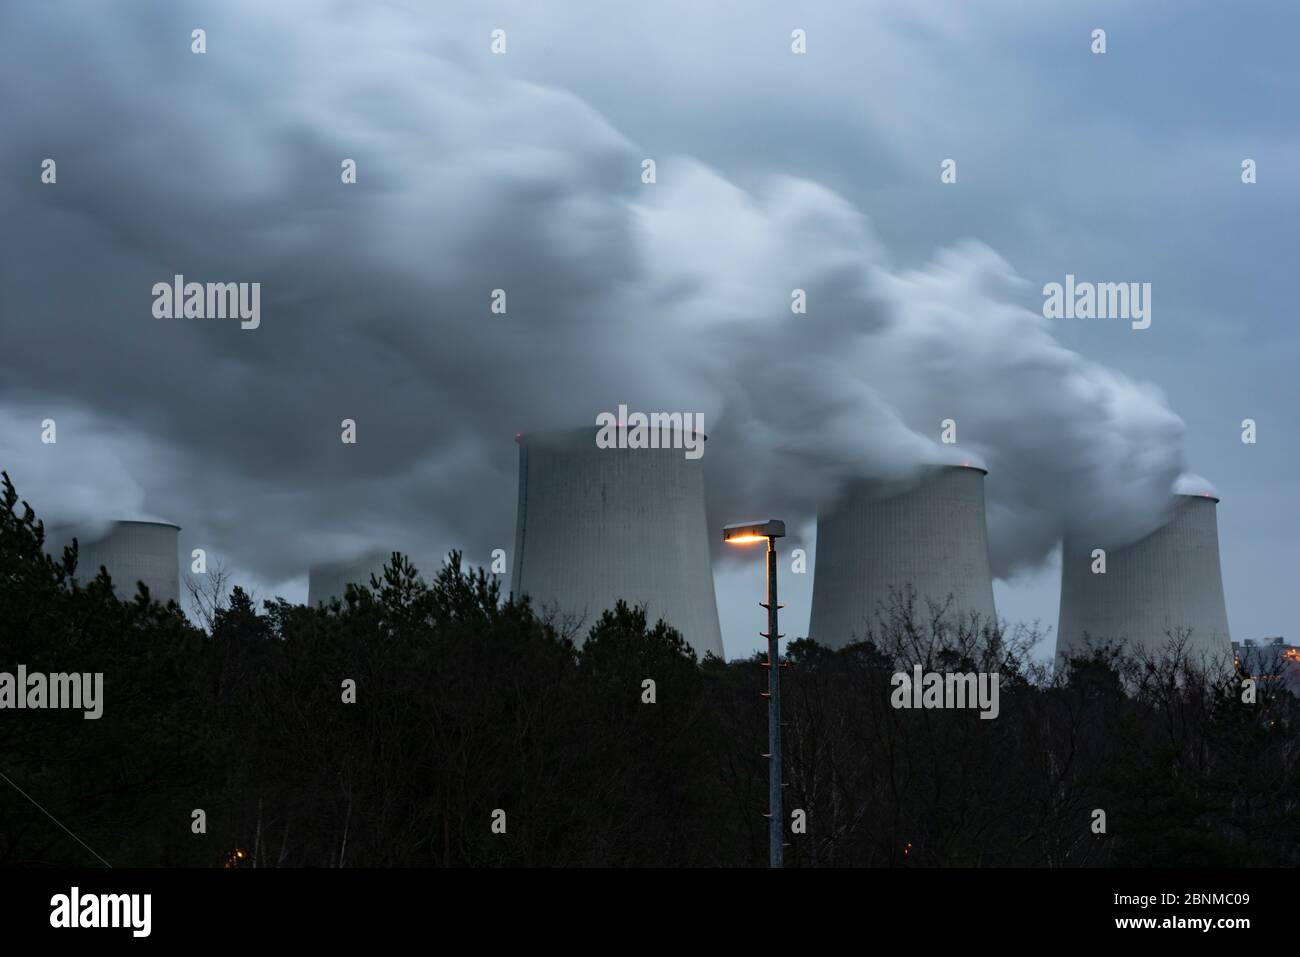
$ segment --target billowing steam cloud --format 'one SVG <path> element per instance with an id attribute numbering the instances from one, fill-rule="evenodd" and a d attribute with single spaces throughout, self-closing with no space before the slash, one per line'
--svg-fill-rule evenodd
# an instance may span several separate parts
<path id="1" fill-rule="evenodd" d="M 0 45 L 0 85 L 10 96 L 0 148 L 7 253 L 0 262 L 0 307 L 7 317 L 0 394 L 7 433 L 36 434 L 45 402 L 91 418 L 57 445 L 91 442 L 84 454 L 34 465 L 42 450 L 22 448 L 9 467 L 39 510 L 160 513 L 271 582 L 377 545 L 421 552 L 458 545 L 479 561 L 512 540 L 517 431 L 584 424 L 615 408 L 703 412 L 710 439 L 705 459 L 715 517 L 779 514 L 796 523 L 850 475 L 902 476 L 919 462 L 976 459 L 986 465 L 996 569 L 1040 561 L 1065 527 L 1087 521 L 1139 533 L 1153 527 L 1182 466 L 1182 425 L 1157 392 L 1062 349 L 1010 266 L 983 244 L 946 249 L 924 271 L 895 270 L 860 210 L 818 185 L 784 178 L 747 191 L 686 157 L 658 157 L 657 184 L 641 184 L 642 150 L 576 97 L 497 76 L 487 52 L 460 48 L 380 12 L 353 12 L 322 23 L 305 4 L 246 4 L 205 11 L 209 53 L 189 53 L 190 18 L 165 7 L 33 5 L 9 16 Z M 150 287 L 178 273 L 192 280 L 261 282 L 262 325 L 152 319 Z M 939 444 L 940 422 L 955 419 L 960 450 Z M 38 182 L 42 158 L 58 160 L 57 186 Z M 357 160 L 358 184 L 340 184 L 342 159 Z M 358 445 L 339 442 L 342 419 L 357 421 Z M 492 289 L 507 291 L 507 314 L 489 313 Z M 793 289 L 806 291 L 808 314 L 791 313 Z"/>
<path id="2" fill-rule="evenodd" d="M 53 524 L 85 539 L 107 532 L 111 520 L 158 520 L 158 516 L 145 512 L 145 488 L 136 476 L 147 477 L 151 467 L 147 460 L 126 461 L 124 457 L 139 447 L 120 429 L 104 429 L 105 424 L 77 409 L 8 401 L 0 423 L 0 467 L 9 473 L 22 498 L 38 506 L 38 517 L 46 521 L 52 545 L 56 540 Z M 159 472 L 159 463 L 153 463 L 152 471 Z"/>

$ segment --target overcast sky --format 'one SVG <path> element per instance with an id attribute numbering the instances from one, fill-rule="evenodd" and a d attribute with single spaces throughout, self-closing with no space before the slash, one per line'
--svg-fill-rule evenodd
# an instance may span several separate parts
<path id="1" fill-rule="evenodd" d="M 517 431 L 586 424 L 616 406 L 705 414 L 711 525 L 774 514 L 793 525 L 789 546 L 813 546 L 809 518 L 843 478 L 952 458 L 939 443 L 939 421 L 955 418 L 961 450 L 985 464 L 999 613 L 1055 629 L 1059 588 L 1053 548 L 1062 527 L 1085 524 L 1133 535 L 1153 528 L 1172 483 L 1191 472 L 1217 487 L 1224 580 L 1233 638 L 1300 634 L 1295 605 L 1300 335 L 1291 312 L 1298 255 L 1297 8 L 1290 3 L 821 2 L 811 10 L 776 2 L 556 2 L 111 4 L 14 0 L 0 10 L 0 462 L 40 513 L 56 518 L 158 516 L 182 525 L 182 552 L 205 546 L 262 595 L 305 600 L 307 565 L 381 546 L 434 555 L 458 546 L 476 563 L 513 542 Z M 152 285 L 179 273 L 194 281 L 261 282 L 261 327 L 154 319 Z M 1151 282 L 1151 324 L 1043 318 L 1043 286 L 1069 275 L 1096 282 Z M 716 576 L 728 656 L 758 649 L 761 562 L 718 558 Z M 812 576 L 785 575 L 788 635 L 805 633 Z M 358 421 L 357 446 L 338 441 L 342 418 Z M 808 315 L 790 313 L 791 289 L 808 290 Z M 488 311 L 493 288 L 508 291 L 507 315 Z M 43 419 L 57 420 L 58 443 L 40 443 Z M 357 184 L 340 183 L 343 159 L 357 161 Z M 1244 418 L 1257 420 L 1257 444 L 1240 441 Z M 57 183 L 41 183 L 43 159 L 57 161 Z M 806 30 L 807 54 L 791 52 L 793 29 Z M 207 53 L 191 52 L 193 29 L 206 29 Z M 1257 162 L 1258 183 L 1241 183 L 1244 159 Z M 1091 53 L 1093 29 L 1106 30 L 1106 54 Z M 957 182 L 940 183 L 943 160 L 956 160 Z M 656 160 L 656 183 L 641 182 L 644 159 Z M 491 52 L 494 29 L 505 30 L 505 55 Z"/>

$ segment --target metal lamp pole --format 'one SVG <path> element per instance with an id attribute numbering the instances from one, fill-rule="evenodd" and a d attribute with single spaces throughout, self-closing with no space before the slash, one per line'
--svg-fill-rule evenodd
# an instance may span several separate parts
<path id="1" fill-rule="evenodd" d="M 725 526 L 724 541 L 736 544 L 766 540 L 767 544 L 766 582 L 767 586 L 766 601 L 760 603 L 768 612 L 767 632 L 760 634 L 768 640 L 768 691 L 762 695 L 768 699 L 769 737 L 769 753 L 763 756 L 769 759 L 769 809 L 766 815 L 769 819 L 769 867 L 783 868 L 784 823 L 782 795 L 780 678 L 778 612 L 777 567 L 776 538 L 785 536 L 784 523 L 778 519 L 762 523 L 749 523 Z"/>
<path id="2" fill-rule="evenodd" d="M 767 600 L 764 604 L 768 611 L 768 655 L 769 689 L 768 700 L 770 765 L 769 770 L 770 868 L 783 867 L 783 830 L 781 740 L 780 671 L 778 640 L 780 636 L 778 630 L 777 573 L 775 537 L 769 537 L 767 553 Z"/>

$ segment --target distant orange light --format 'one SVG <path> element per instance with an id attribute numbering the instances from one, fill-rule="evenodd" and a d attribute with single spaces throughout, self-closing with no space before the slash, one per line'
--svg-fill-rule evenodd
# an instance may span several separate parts
<path id="1" fill-rule="evenodd" d="M 743 535 L 726 539 L 726 542 L 732 544 L 746 544 L 759 542 L 763 542 L 767 540 L 765 536 L 757 535 Z"/>

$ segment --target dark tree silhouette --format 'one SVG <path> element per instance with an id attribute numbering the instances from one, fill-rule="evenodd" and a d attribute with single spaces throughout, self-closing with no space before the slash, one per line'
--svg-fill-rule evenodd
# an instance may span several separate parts
<path id="1" fill-rule="evenodd" d="M 767 858 L 764 674 L 761 659 L 698 661 L 681 633 L 622 602 L 600 615 L 583 634 L 501 594 L 498 579 L 452 555 L 426 579 L 403 555 L 326 609 L 253 599 L 239 586 L 213 604 L 202 629 L 142 594 L 119 601 L 103 573 L 82 587 L 73 580 L 77 551 L 46 555 L 42 527 L 5 478 L 0 503 L 0 671 L 104 673 L 104 716 L 87 722 L 79 711 L 13 711 L 0 715 L 0 770 L 112 865 L 285 866 L 765 866 Z M 1189 661 L 1181 634 L 1157 657 L 1098 643 L 1054 672 L 1030 657 L 1036 633 L 952 616 L 898 594 L 857 641 L 834 651 L 805 640 L 790 642 L 783 665 L 787 811 L 804 825 L 788 832 L 787 866 L 1294 866 L 1300 863 L 1300 704 L 1275 681 L 1260 680 L 1255 703 L 1247 703 L 1230 663 Z M 95 857 L 4 781 L 0 781 L 0 865 L 97 865 Z M 989 721 L 974 710 L 894 708 L 891 677 L 915 664 L 927 671 L 997 674 L 1000 714 Z M 206 812 L 207 834 L 190 829 L 194 809 Z M 1097 811 L 1105 812 L 1105 833 L 1093 831 Z"/>

